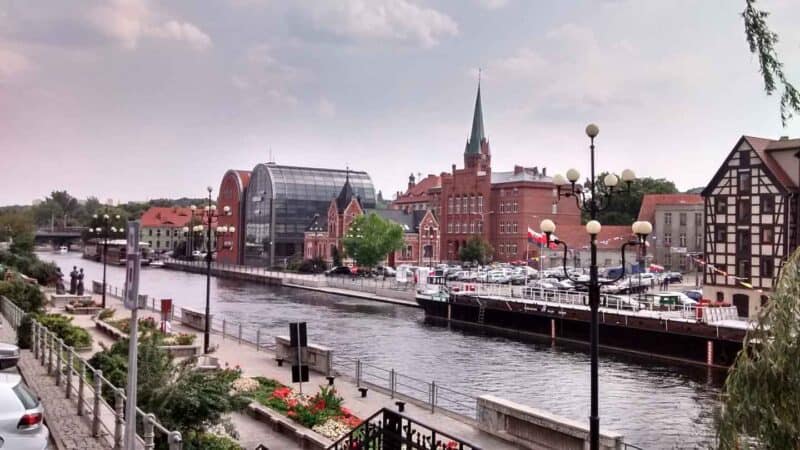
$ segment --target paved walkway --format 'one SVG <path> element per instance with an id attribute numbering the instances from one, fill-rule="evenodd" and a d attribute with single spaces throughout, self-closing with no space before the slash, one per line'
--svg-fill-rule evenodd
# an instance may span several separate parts
<path id="1" fill-rule="evenodd" d="M 91 425 L 88 419 L 89 415 L 82 417 L 76 415 L 77 404 L 75 400 L 65 398 L 65 394 L 62 388 L 55 385 L 55 378 L 47 375 L 46 368 L 34 359 L 33 353 L 29 350 L 22 350 L 18 368 L 26 383 L 36 395 L 40 397 L 44 406 L 45 416 L 45 421 L 51 432 L 51 437 L 59 450 L 100 450 L 112 448 L 112 444 L 103 437 L 93 438 L 91 434 Z M 0 329 L 0 341 L 9 342 L 16 342 L 16 335 L 12 326 L 0 315 L 3 325 Z"/>
<path id="2" fill-rule="evenodd" d="M 257 351 L 253 345 L 244 343 L 240 345 L 236 339 L 213 334 L 211 340 L 212 346 L 218 346 L 213 355 L 218 358 L 222 364 L 241 367 L 246 376 L 263 376 L 277 380 L 296 389 L 297 385 L 291 383 L 291 368 L 287 363 L 282 367 L 277 366 L 274 353 L 267 351 Z M 485 449 L 500 450 L 511 450 L 517 447 L 481 431 L 469 424 L 439 412 L 431 414 L 430 409 L 407 403 L 405 414 L 422 423 L 471 442 Z M 335 382 L 338 393 L 344 398 L 344 405 L 360 417 L 365 419 L 384 407 L 396 410 L 395 399 L 371 389 L 366 399 L 361 397 L 353 380 L 338 377 Z M 293 449 L 298 447 L 282 435 L 276 434 L 269 426 L 244 415 L 233 415 L 232 420 L 242 436 L 240 443 L 248 449 L 254 448 L 256 443 L 262 443 L 271 449 Z M 107 342 L 108 338 L 97 331 L 88 316 L 76 316 L 75 323 L 87 327 L 96 340 Z M 304 392 L 316 391 L 320 385 L 326 385 L 327 381 L 323 375 L 312 372 L 310 376 L 310 382 L 303 385 Z M 127 312 L 116 297 L 107 297 L 107 305 L 117 309 L 116 318 L 126 317 Z M 173 323 L 173 332 L 197 333 L 196 343 L 202 343 L 202 332 L 185 327 L 178 323 Z M 152 317 L 159 321 L 158 313 L 150 311 L 140 311 L 140 317 Z M 263 342 L 273 344 L 274 337 L 265 337 Z"/>

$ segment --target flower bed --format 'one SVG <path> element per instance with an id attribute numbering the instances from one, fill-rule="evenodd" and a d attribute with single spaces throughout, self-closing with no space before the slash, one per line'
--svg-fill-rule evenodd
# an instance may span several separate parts
<path id="1" fill-rule="evenodd" d="M 234 392 L 251 396 L 256 401 L 269 408 L 279 412 L 292 420 L 330 439 L 335 440 L 360 424 L 361 420 L 342 405 L 342 398 L 338 396 L 334 387 L 320 386 L 319 391 L 312 396 L 298 393 L 274 380 L 262 377 L 242 378 L 233 383 Z"/>

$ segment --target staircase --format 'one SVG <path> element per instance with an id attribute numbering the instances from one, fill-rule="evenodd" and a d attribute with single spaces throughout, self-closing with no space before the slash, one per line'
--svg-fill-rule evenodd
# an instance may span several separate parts
<path id="1" fill-rule="evenodd" d="M 480 324 L 484 324 L 485 316 L 485 306 L 479 299 L 478 302 L 479 306 L 478 317 L 478 323 Z"/>

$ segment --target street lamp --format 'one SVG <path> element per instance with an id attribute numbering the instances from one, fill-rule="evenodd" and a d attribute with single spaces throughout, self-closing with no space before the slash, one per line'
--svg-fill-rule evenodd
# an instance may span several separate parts
<path id="1" fill-rule="evenodd" d="M 107 214 L 104 213 L 101 217 L 96 214 L 93 215 L 93 220 L 95 227 L 89 229 L 89 232 L 96 236 L 103 239 L 103 249 L 102 253 L 103 271 L 103 277 L 102 308 L 106 309 L 106 291 L 107 255 L 108 241 L 109 237 L 120 236 L 123 232 L 122 226 L 118 227 L 114 226 L 111 217 Z M 114 219 L 118 225 L 120 220 L 120 215 L 115 215 L 113 221 Z"/>
<path id="2" fill-rule="evenodd" d="M 204 353 L 209 354 L 211 320 L 210 317 L 210 287 L 211 265 L 213 258 L 214 248 L 212 245 L 212 231 L 217 236 L 221 236 L 235 232 L 234 227 L 219 226 L 214 231 L 212 228 L 212 220 L 221 216 L 231 216 L 231 211 L 229 206 L 225 206 L 222 212 L 218 214 L 216 205 L 212 204 L 212 188 L 208 185 L 208 202 L 204 209 L 204 213 L 207 219 L 207 226 L 197 225 L 192 229 L 201 232 L 205 229 L 207 233 L 206 252 L 206 295 L 205 316 L 204 339 Z"/>
<path id="3" fill-rule="evenodd" d="M 598 380 L 599 338 L 599 321 L 600 287 L 617 281 L 625 276 L 625 251 L 627 246 L 634 245 L 645 248 L 647 235 L 652 232 L 652 225 L 645 221 L 637 221 L 632 226 L 632 232 L 638 238 L 622 245 L 622 270 L 617 278 L 600 282 L 598 277 L 597 256 L 597 236 L 603 227 L 598 220 L 598 213 L 609 206 L 614 195 L 618 190 L 619 181 L 625 182 L 628 194 L 635 177 L 634 172 L 628 169 L 623 170 L 620 177 L 610 173 L 604 177 L 602 186 L 598 185 L 595 173 L 595 152 L 594 139 L 599 133 L 599 129 L 594 123 L 586 126 L 586 133 L 590 140 L 590 177 L 586 187 L 576 184 L 581 176 L 576 169 L 569 169 L 566 173 L 566 178 L 560 174 L 553 176 L 553 181 L 556 186 L 556 198 L 574 196 L 579 209 L 589 214 L 591 220 L 586 225 L 586 231 L 590 236 L 590 277 L 588 282 L 571 277 L 566 269 L 568 246 L 557 238 L 551 241 L 564 247 L 563 265 L 565 274 L 571 281 L 588 287 L 591 316 L 590 331 L 591 378 L 590 450 L 599 450 L 599 395 Z M 540 225 L 540 229 L 545 233 L 548 246 L 557 225 L 551 220 L 546 218 Z"/>

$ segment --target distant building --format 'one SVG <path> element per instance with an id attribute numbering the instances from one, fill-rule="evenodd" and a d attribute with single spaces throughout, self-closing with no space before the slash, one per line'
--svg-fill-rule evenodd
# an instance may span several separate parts
<path id="1" fill-rule="evenodd" d="M 251 172 L 243 170 L 229 170 L 223 177 L 220 187 L 217 202 L 218 211 L 222 211 L 226 206 L 230 208 L 231 216 L 219 215 L 219 224 L 228 228 L 234 227 L 233 233 L 225 233 L 224 238 L 217 240 L 217 261 L 229 264 L 244 264 L 244 254 L 243 250 L 245 237 L 243 223 L 246 200 L 246 191 L 249 184 Z"/>
<path id="2" fill-rule="evenodd" d="M 652 261 L 668 270 L 683 272 L 696 269 L 693 259 L 702 256 L 704 227 L 703 198 L 698 194 L 647 194 L 643 198 L 639 213 L 638 220 L 650 222 L 653 226 L 653 231 L 649 238 L 648 256 L 652 256 Z"/>
<path id="3" fill-rule="evenodd" d="M 425 178 L 417 182 L 413 174 L 409 175 L 408 189 L 404 192 L 398 192 L 396 198 L 391 204 L 392 209 L 396 209 L 408 212 L 420 210 L 431 210 L 438 215 L 439 213 L 441 186 L 441 177 L 433 174 L 430 174 Z"/>
<path id="4" fill-rule="evenodd" d="M 387 259 L 388 265 L 395 266 L 401 264 L 424 265 L 432 265 L 439 262 L 439 225 L 431 210 L 416 210 L 408 212 L 390 209 L 386 210 L 367 209 L 355 193 L 348 176 L 338 195 L 330 201 L 326 216 L 316 215 L 307 228 L 304 237 L 304 259 L 320 258 L 332 264 L 334 251 L 338 251 L 344 261 L 344 251 L 342 240 L 357 216 L 374 213 L 403 227 L 405 244 L 402 249 L 391 254 Z"/>
<path id="5" fill-rule="evenodd" d="M 288 166 L 267 163 L 258 165 L 252 170 L 245 197 L 243 218 L 240 229 L 244 231 L 244 243 L 240 253 L 245 264 L 263 266 L 283 265 L 291 260 L 303 258 L 305 230 L 316 214 L 324 214 L 332 199 L 336 197 L 347 179 L 356 197 L 364 208 L 376 208 L 375 188 L 367 172 Z"/>
<path id="6" fill-rule="evenodd" d="M 623 264 L 621 249 L 623 244 L 635 239 L 630 226 L 614 225 L 603 225 L 600 233 L 597 237 L 597 262 L 600 267 L 619 267 Z M 566 265 L 574 267 L 588 266 L 590 261 L 589 236 L 584 225 L 576 224 L 558 226 L 554 234 L 568 246 Z M 561 267 L 564 262 L 564 248 L 560 246 L 551 249 L 545 248 L 543 253 L 544 257 L 542 264 L 543 268 Z M 642 259 L 637 246 L 629 246 L 625 254 L 625 264 L 627 268 L 638 263 Z"/>
<path id="7" fill-rule="evenodd" d="M 778 140 L 741 136 L 703 192 L 705 212 L 705 260 L 709 266 L 705 272 L 703 292 L 705 297 L 719 301 L 731 302 L 743 317 L 755 317 L 767 301 L 784 262 L 797 246 L 800 209 L 798 190 L 800 179 L 800 139 L 782 138 Z"/>
<path id="8" fill-rule="evenodd" d="M 177 247 L 178 243 L 185 241 L 186 237 L 183 231 L 183 227 L 188 225 L 192 216 L 191 208 L 175 207 L 151 207 L 144 212 L 140 220 L 140 229 L 141 241 L 148 243 L 153 252 L 160 253 L 173 250 Z"/>

